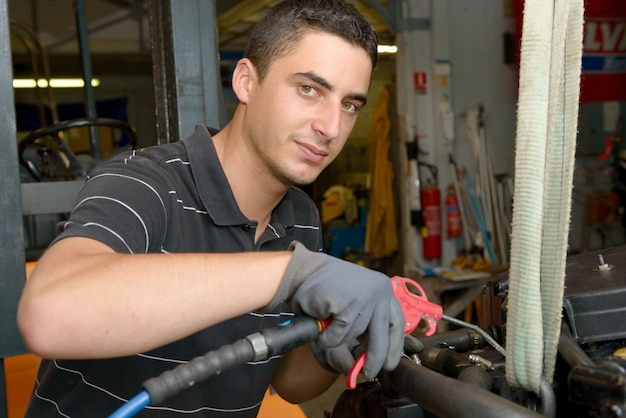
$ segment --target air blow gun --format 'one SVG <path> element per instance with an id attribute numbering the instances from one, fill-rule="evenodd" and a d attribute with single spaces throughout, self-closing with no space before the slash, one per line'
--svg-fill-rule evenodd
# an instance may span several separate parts
<path id="1" fill-rule="evenodd" d="M 143 390 L 112 414 L 108 418 L 130 418 L 149 405 L 155 405 L 187 388 L 223 371 L 250 361 L 256 361 L 282 354 L 304 344 L 314 342 L 330 323 L 330 319 L 320 320 L 306 316 L 297 316 L 279 325 L 247 336 L 233 343 L 212 351 L 145 381 Z M 429 302 L 421 286 L 409 279 L 395 276 L 391 278 L 394 293 L 402 308 L 405 319 L 405 336 L 414 331 L 422 319 L 427 325 L 426 337 L 432 335 L 436 330 L 436 324 L 442 317 L 442 306 Z M 353 390 L 356 386 L 356 380 L 366 361 L 366 353 L 362 353 L 348 374 L 347 387 Z M 416 294 L 409 291 L 407 284 L 416 288 L 421 294 Z"/>

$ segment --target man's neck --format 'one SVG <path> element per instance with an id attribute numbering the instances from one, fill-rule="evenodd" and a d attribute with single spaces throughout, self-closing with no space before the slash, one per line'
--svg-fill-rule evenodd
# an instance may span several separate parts
<path id="1" fill-rule="evenodd" d="M 242 151 L 243 145 L 240 134 L 233 126 L 229 124 L 213 138 L 218 156 L 240 210 L 246 217 L 259 223 L 259 232 L 263 231 L 269 222 L 272 212 L 285 195 L 289 187 L 277 181 L 266 172 L 262 172 L 253 162 L 246 160 L 246 153 Z"/>

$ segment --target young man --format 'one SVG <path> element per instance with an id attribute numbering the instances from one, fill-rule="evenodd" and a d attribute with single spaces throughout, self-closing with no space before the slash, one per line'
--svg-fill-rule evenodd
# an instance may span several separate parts
<path id="1" fill-rule="evenodd" d="M 322 239 L 318 213 L 312 201 L 294 185 L 310 184 L 341 150 L 365 102 L 377 56 L 377 35 L 353 6 L 338 0 L 296 0 L 280 3 L 263 18 L 251 36 L 245 58 L 239 61 L 233 73 L 232 86 L 240 102 L 230 123 L 219 132 L 199 125 L 192 136 L 180 142 L 123 154 L 94 169 L 79 194 L 76 205 L 63 231 L 39 261 L 25 288 L 18 311 L 18 324 L 28 348 L 44 358 L 27 416 L 101 416 L 112 412 L 140 391 L 144 381 L 204 353 L 281 322 L 297 313 L 333 321 L 314 345 L 305 345 L 281 357 L 235 367 L 145 410 L 146 416 L 255 417 L 266 389 L 270 383 L 283 398 L 295 403 L 316 397 L 334 381 L 338 371 L 346 373 L 354 360 L 348 349 L 360 338 L 368 354 L 363 374 L 372 379 L 381 368 L 393 369 L 398 363 L 403 343 L 404 318 L 387 276 L 320 253 Z"/>

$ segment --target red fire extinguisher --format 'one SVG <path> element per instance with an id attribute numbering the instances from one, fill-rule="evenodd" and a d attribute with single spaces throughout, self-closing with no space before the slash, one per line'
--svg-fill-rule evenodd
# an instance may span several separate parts
<path id="1" fill-rule="evenodd" d="M 459 203 L 453 185 L 449 185 L 447 195 L 445 202 L 446 208 L 446 213 L 447 227 L 448 237 L 455 237 L 460 236 L 461 232 L 461 217 Z"/>
<path id="2" fill-rule="evenodd" d="M 424 220 L 424 227 L 422 228 L 423 248 L 423 253 L 425 258 L 430 259 L 440 258 L 442 250 L 441 235 L 441 197 L 439 189 L 430 181 L 421 191 L 421 195 Z"/>

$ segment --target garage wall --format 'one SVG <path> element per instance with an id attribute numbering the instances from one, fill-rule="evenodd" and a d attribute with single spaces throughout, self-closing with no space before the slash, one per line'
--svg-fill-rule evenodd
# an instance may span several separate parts
<path id="1" fill-rule="evenodd" d="M 474 167 L 469 158 L 471 154 L 465 131 L 467 111 L 480 105 L 484 105 L 485 115 L 487 149 L 493 157 L 494 173 L 513 173 L 514 159 L 515 124 L 517 91 L 517 71 L 513 65 L 505 63 L 504 33 L 514 33 L 515 23 L 512 9 L 505 6 L 510 2 L 502 0 L 446 0 L 436 1 L 435 18 L 447 20 L 447 27 L 435 24 L 435 49 L 436 59 L 444 59 L 447 47 L 452 69 L 451 83 L 452 89 L 452 104 L 455 115 L 457 139 L 455 146 L 455 154 L 458 162 Z M 446 46 L 437 40 L 450 40 Z"/>

